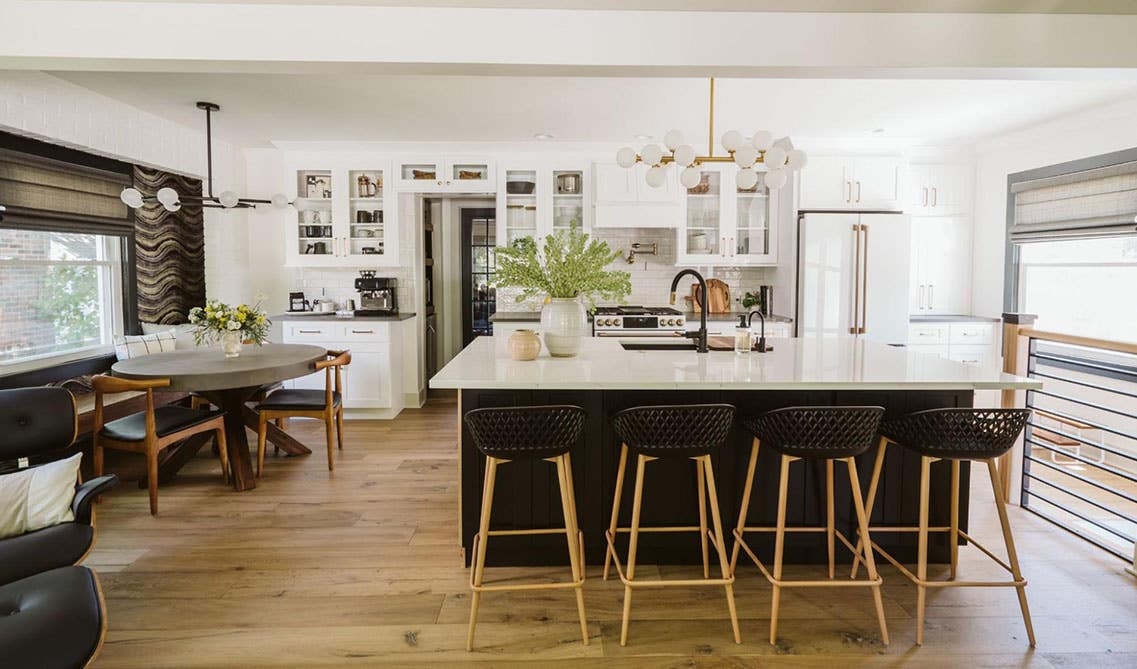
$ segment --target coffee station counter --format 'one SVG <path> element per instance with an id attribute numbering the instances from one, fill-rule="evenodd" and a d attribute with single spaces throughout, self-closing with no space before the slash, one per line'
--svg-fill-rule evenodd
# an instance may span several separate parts
<path id="1" fill-rule="evenodd" d="M 270 320 L 279 322 L 296 321 L 306 321 L 310 322 L 325 321 L 392 321 L 396 322 L 408 320 L 415 317 L 415 312 L 401 312 L 390 315 L 362 316 L 337 316 L 335 312 L 304 311 L 306 312 L 288 312 L 272 316 Z"/>

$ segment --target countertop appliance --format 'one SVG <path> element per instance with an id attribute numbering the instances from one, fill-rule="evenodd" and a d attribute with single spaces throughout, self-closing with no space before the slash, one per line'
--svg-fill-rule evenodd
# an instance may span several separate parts
<path id="1" fill-rule="evenodd" d="M 293 312 L 308 312 L 311 308 L 311 304 L 305 297 L 304 292 L 289 292 L 289 307 L 288 311 Z"/>
<path id="2" fill-rule="evenodd" d="M 364 269 L 354 281 L 354 286 L 359 293 L 359 308 L 354 310 L 354 316 L 365 316 L 394 315 L 398 313 L 397 298 L 397 279 L 376 277 L 374 271 Z"/>
<path id="3" fill-rule="evenodd" d="M 678 336 L 685 332 L 685 319 L 681 311 L 668 307 L 615 306 L 613 307 L 597 307 L 593 316 L 593 335 L 599 337 L 625 337 Z"/>
<path id="4" fill-rule="evenodd" d="M 799 216 L 798 311 L 799 336 L 860 336 L 886 344 L 903 344 L 907 341 L 908 319 L 908 296 L 911 265 L 911 217 L 898 213 L 852 213 L 804 213 Z"/>

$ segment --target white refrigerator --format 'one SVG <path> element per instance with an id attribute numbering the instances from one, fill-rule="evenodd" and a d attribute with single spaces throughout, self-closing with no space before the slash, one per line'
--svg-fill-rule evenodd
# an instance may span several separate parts
<path id="1" fill-rule="evenodd" d="M 911 218 L 903 213 L 808 213 L 800 216 L 797 305 L 799 329 L 798 336 L 858 336 L 888 344 L 904 344 L 907 340 L 909 312 L 908 300 L 911 265 Z"/>

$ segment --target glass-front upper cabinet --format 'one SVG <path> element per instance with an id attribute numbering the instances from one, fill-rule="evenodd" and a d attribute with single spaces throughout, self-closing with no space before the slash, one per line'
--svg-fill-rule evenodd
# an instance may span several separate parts
<path id="1" fill-rule="evenodd" d="M 552 169 L 552 223 L 551 228 L 553 232 L 575 228 L 585 231 L 585 175 L 583 169 Z"/>
<path id="2" fill-rule="evenodd" d="M 402 191 L 429 192 L 479 193 L 494 191 L 494 180 L 493 165 L 491 161 L 473 158 L 410 157 L 397 162 L 398 189 Z"/>
<path id="3" fill-rule="evenodd" d="M 677 235 L 677 259 L 678 263 L 712 266 L 738 266 L 775 264 L 777 260 L 777 192 L 769 193 L 760 174 L 757 185 L 749 188 L 740 188 L 737 183 L 738 169 L 732 164 L 701 165 L 701 180 L 695 187 L 685 190 Z"/>
<path id="4" fill-rule="evenodd" d="M 726 261 L 728 240 L 725 232 L 723 188 L 724 178 L 729 175 L 718 165 L 702 165 L 700 169 L 700 180 L 697 185 L 686 190 L 677 237 L 677 259 L 680 264 L 700 264 L 709 265 L 722 264 Z"/>
<path id="5" fill-rule="evenodd" d="M 351 193 L 348 202 L 348 234 L 344 239 L 342 252 L 347 256 L 383 264 L 393 254 L 397 255 L 397 247 L 388 243 L 388 230 L 396 227 L 395 223 L 387 220 L 384 204 L 387 200 L 387 186 L 384 169 L 348 170 L 348 187 Z M 396 264 L 398 258 L 394 258 L 390 264 Z"/>
<path id="6" fill-rule="evenodd" d="M 735 221 L 733 240 L 735 246 L 732 259 L 736 265 L 753 265 L 774 264 L 777 260 L 777 191 L 770 192 L 765 185 L 763 176 L 760 172 L 757 184 L 749 189 L 740 188 L 736 185 L 734 189 Z"/>
<path id="7" fill-rule="evenodd" d="M 316 170 L 296 171 L 296 197 L 306 203 L 294 210 L 296 232 L 294 245 L 289 255 L 301 256 L 311 265 L 330 264 L 337 254 L 337 238 L 333 218 L 333 183 L 332 170 Z"/>
<path id="8" fill-rule="evenodd" d="M 496 232 L 498 246 L 511 246 L 519 239 L 527 237 L 538 240 L 543 237 L 538 227 L 539 208 L 542 192 L 538 185 L 539 166 L 516 165 L 507 167 L 502 170 L 502 182 L 499 187 L 497 225 Z"/>

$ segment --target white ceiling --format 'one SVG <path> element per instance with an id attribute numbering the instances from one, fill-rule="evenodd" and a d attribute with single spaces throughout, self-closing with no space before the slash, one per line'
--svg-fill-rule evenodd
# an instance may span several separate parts
<path id="1" fill-rule="evenodd" d="M 64 72 L 54 75 L 193 128 L 203 125 L 202 113 L 194 107 L 195 100 L 209 100 L 223 105 L 213 124 L 217 137 L 241 146 L 263 146 L 273 141 L 407 141 L 502 142 L 533 141 L 536 133 L 551 132 L 558 141 L 632 143 L 636 134 L 660 136 L 671 127 L 680 127 L 699 148 L 707 141 L 707 81 L 703 79 L 626 78 L 279 74 L 275 75 Z M 1054 81 L 831 79 L 716 79 L 716 135 L 731 127 L 747 132 L 762 128 L 797 138 L 854 140 L 873 136 L 873 129 L 885 128 L 884 138 L 916 144 L 963 144 L 1125 98 L 1137 96 L 1137 83 L 1122 81 Z"/>

